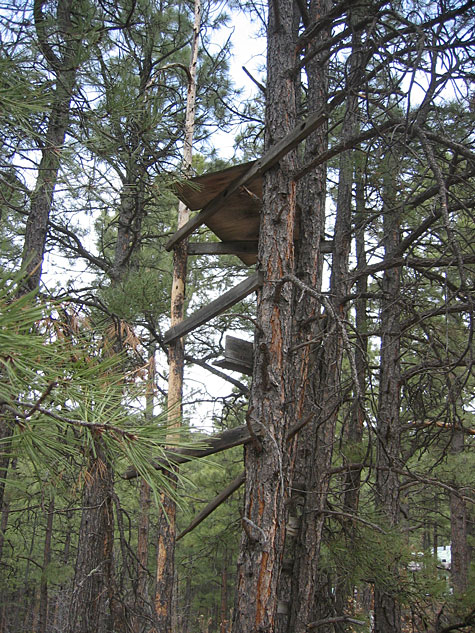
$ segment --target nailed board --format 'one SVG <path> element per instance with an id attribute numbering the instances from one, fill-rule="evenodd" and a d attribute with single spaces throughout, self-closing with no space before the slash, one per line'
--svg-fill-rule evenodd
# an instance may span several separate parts
<path id="1" fill-rule="evenodd" d="M 247 196 L 260 208 L 261 203 L 256 200 L 256 192 L 251 189 L 257 186 L 262 175 L 292 149 L 325 122 L 328 116 L 326 112 L 322 110 L 310 114 L 305 121 L 301 122 L 286 135 L 267 150 L 263 157 L 253 162 L 238 166 L 208 175 L 213 178 L 213 183 L 218 181 L 217 173 L 228 183 L 218 194 L 210 198 L 199 213 L 193 217 L 173 235 L 165 245 L 166 250 L 170 251 L 175 245 L 193 233 L 195 229 L 204 224 L 211 227 L 209 223 L 212 217 L 219 213 L 226 213 L 229 223 L 233 224 L 235 219 L 228 207 L 229 200 L 233 200 L 235 195 L 242 195 Z M 254 237 L 242 236 L 224 236 L 220 239 L 228 241 L 256 239 Z M 343 101 L 343 94 L 333 98 L 333 104 Z M 199 183 L 195 182 L 195 190 L 199 187 Z M 257 199 L 263 197 L 258 195 Z M 223 186 L 221 182 L 218 186 Z"/>
<path id="2" fill-rule="evenodd" d="M 252 375 L 253 367 L 253 345 L 251 342 L 235 337 L 227 335 L 225 341 L 225 348 L 224 359 L 219 360 L 214 362 L 214 365 L 222 368 L 240 372 L 241 374 Z"/>
<path id="3" fill-rule="evenodd" d="M 244 242 L 248 241 L 257 243 L 259 233 L 260 215 L 262 204 L 262 177 L 256 177 L 244 186 L 240 187 L 226 199 L 219 210 L 204 221 L 207 227 L 224 242 Z M 204 208 L 228 187 L 231 183 L 246 174 L 253 162 L 235 166 L 227 169 L 197 177 L 180 184 L 176 188 L 177 195 L 187 206 L 192 211 Z M 250 266 L 256 262 L 257 258 L 255 253 L 240 252 L 236 253 L 245 264 Z"/>
<path id="4" fill-rule="evenodd" d="M 239 256 L 253 255 L 256 256 L 258 251 L 258 241 L 241 241 L 225 242 L 209 242 L 201 243 L 189 242 L 187 251 L 188 255 L 216 255 L 231 254 Z"/>
<path id="5" fill-rule="evenodd" d="M 259 288 L 262 284 L 262 273 L 255 273 L 211 303 L 201 308 L 180 323 L 169 329 L 164 336 L 164 343 L 167 345 L 176 340 L 184 336 L 201 325 L 209 321 L 240 301 Z"/>

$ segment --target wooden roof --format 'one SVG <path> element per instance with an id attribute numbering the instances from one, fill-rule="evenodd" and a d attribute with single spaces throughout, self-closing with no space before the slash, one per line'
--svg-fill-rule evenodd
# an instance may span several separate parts
<path id="1" fill-rule="evenodd" d="M 244 241 L 257 242 L 259 234 L 260 214 L 262 203 L 262 176 L 255 176 L 246 186 L 242 186 L 227 199 L 222 208 L 204 222 L 209 228 L 222 242 L 240 242 Z M 204 207 L 227 187 L 231 183 L 247 172 L 252 163 L 244 163 L 227 169 L 192 178 L 176 187 L 177 196 L 187 205 L 190 210 L 198 210 Z M 253 265 L 258 258 L 253 254 L 239 256 L 246 265 Z"/>

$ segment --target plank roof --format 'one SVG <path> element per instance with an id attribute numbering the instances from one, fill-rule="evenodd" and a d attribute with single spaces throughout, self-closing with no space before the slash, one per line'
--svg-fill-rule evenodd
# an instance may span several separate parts
<path id="1" fill-rule="evenodd" d="M 230 195 L 221 209 L 204 222 L 209 228 L 222 242 L 240 242 L 244 241 L 257 242 L 259 234 L 260 216 L 262 205 L 262 176 L 259 175 Z M 193 178 L 176 186 L 176 194 L 187 206 L 192 211 L 198 210 L 204 207 L 234 181 L 245 174 L 253 162 L 238 165 L 222 170 Z M 247 266 L 256 263 L 257 257 L 253 254 L 241 254 L 240 258 Z"/>

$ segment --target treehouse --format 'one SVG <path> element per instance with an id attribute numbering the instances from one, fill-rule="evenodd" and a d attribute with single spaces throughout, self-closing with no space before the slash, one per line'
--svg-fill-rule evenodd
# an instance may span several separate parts
<path id="1" fill-rule="evenodd" d="M 189 222 L 176 232 L 166 245 L 167 251 L 171 249 L 201 226 L 205 225 L 221 240 L 216 242 L 189 242 L 187 255 L 219 255 L 230 254 L 239 257 L 246 266 L 256 265 L 257 259 L 260 220 L 262 205 L 262 159 L 189 179 L 177 186 L 176 194 L 191 211 L 200 211 Z M 259 288 L 262 283 L 262 274 L 258 271 L 166 332 L 163 342 L 170 344 L 222 313 Z M 243 373 L 248 375 L 252 374 L 252 344 L 234 337 L 226 336 L 225 358 L 216 362 L 219 367 Z M 331 242 L 322 242 L 322 252 L 331 252 Z M 298 238 L 298 227 L 296 227 L 296 238 Z"/>

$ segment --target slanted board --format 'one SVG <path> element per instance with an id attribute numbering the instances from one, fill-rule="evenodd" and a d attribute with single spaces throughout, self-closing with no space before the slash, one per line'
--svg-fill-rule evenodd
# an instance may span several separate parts
<path id="1" fill-rule="evenodd" d="M 184 182 L 176 184 L 174 188 L 178 196 L 192 212 L 202 209 L 227 187 L 231 182 L 245 174 L 252 165 L 254 161 L 252 161 L 221 170 L 194 177 Z M 252 183 L 248 183 L 248 188 L 256 195 L 260 198 L 262 197 L 262 181 L 258 178 Z"/>
<path id="2" fill-rule="evenodd" d="M 181 338 L 201 325 L 209 321 L 216 316 L 224 312 L 230 307 L 234 305 L 259 288 L 263 282 L 262 274 L 259 272 L 252 275 L 242 282 L 209 304 L 201 308 L 192 315 L 167 331 L 164 337 L 164 343 L 167 345 L 177 339 Z"/>
<path id="3" fill-rule="evenodd" d="M 227 335 L 225 341 L 225 347 L 224 358 L 214 362 L 214 365 L 226 369 L 239 372 L 248 375 L 252 375 L 253 367 L 253 343 L 233 336 Z"/>

